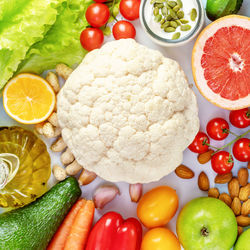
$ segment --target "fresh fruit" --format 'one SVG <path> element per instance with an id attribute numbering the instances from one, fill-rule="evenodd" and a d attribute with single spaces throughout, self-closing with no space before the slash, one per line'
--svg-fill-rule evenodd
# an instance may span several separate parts
<path id="1" fill-rule="evenodd" d="M 107 5 L 100 3 L 93 3 L 88 7 L 85 15 L 88 22 L 92 27 L 98 28 L 106 24 L 107 23 L 110 16 L 109 7 L 108 9 Z"/>
<path id="2" fill-rule="evenodd" d="M 250 91 L 249 88 L 249 80 L 248 76 L 250 73 L 249 63 L 250 63 L 249 49 L 250 31 L 250 18 L 236 15 L 231 15 L 222 18 L 208 25 L 200 34 L 194 46 L 192 56 L 192 67 L 194 79 L 197 87 L 203 96 L 209 101 L 217 106 L 226 109 L 234 110 L 244 108 L 249 106 Z"/>
<path id="3" fill-rule="evenodd" d="M 219 151 L 212 156 L 211 160 L 211 164 L 214 171 L 219 174 L 224 174 L 229 173 L 232 169 L 234 165 L 234 162 L 232 157 L 228 152 L 224 151 Z"/>
<path id="4" fill-rule="evenodd" d="M 238 128 L 245 128 L 249 126 L 250 126 L 250 113 L 248 109 L 249 108 L 243 108 L 245 109 L 235 110 L 231 111 L 229 115 L 229 118 L 232 125 Z"/>
<path id="5" fill-rule="evenodd" d="M 140 0 L 121 0 L 119 8 L 120 8 L 120 12 L 124 18 L 125 18 L 132 21 L 139 18 L 139 12 L 140 4 Z"/>
<path id="6" fill-rule="evenodd" d="M 250 161 L 250 139 L 246 138 L 242 138 L 238 140 L 237 140 L 234 145 L 233 148 L 233 154 L 236 159 L 242 162 L 246 162 Z"/>
<path id="7" fill-rule="evenodd" d="M 20 123 L 27 124 L 34 124 L 42 122 L 48 118 L 51 114 L 54 109 L 56 100 L 55 94 L 51 86 L 44 79 L 39 76 L 25 73 L 26 74 L 20 74 L 9 81 L 5 87 L 3 93 L 3 105 L 8 115 Z"/>
<path id="8" fill-rule="evenodd" d="M 0 249 L 27 249 L 31 250 L 42 249 L 46 249 L 49 242 L 66 215 L 79 197 L 82 194 L 77 181 L 74 177 L 70 177 L 65 180 L 57 184 L 53 187 L 43 196 L 32 203 L 22 208 L 17 209 L 0 215 Z"/>
<path id="9" fill-rule="evenodd" d="M 241 234 L 236 243 L 234 250 L 248 250 L 250 249 L 249 245 L 250 233 L 250 228 L 248 229 Z"/>
<path id="10" fill-rule="evenodd" d="M 129 38 L 133 38 L 134 39 L 136 35 L 136 31 L 132 23 L 122 20 L 124 21 L 118 21 L 113 27 L 112 31 L 113 35 L 116 40 Z"/>
<path id="11" fill-rule="evenodd" d="M 172 218 L 175 214 L 178 208 L 178 197 L 175 190 L 168 186 L 160 186 L 151 190 L 143 195 L 138 204 L 137 211 L 137 215 L 140 220 L 145 226 L 149 228 L 163 226 L 167 224 Z"/>
<path id="12" fill-rule="evenodd" d="M 215 140 L 224 140 L 228 135 L 229 125 L 227 121 L 221 118 L 215 118 L 211 120 L 208 123 L 206 128 L 208 136 Z"/>
<path id="13" fill-rule="evenodd" d="M 181 178 L 185 179 L 189 179 L 193 178 L 195 174 L 194 173 L 191 169 L 182 164 L 176 168 L 175 171 L 176 175 Z"/>
<path id="14" fill-rule="evenodd" d="M 206 8 L 206 12 L 209 19 L 213 21 L 224 16 L 237 13 L 241 7 L 243 0 L 208 0 L 207 3 Z"/>
<path id="15" fill-rule="evenodd" d="M 82 47 L 88 51 L 89 51 L 100 48 L 103 43 L 104 37 L 103 33 L 100 29 L 94 28 L 88 28 L 84 30 L 83 30 L 80 36 L 80 40 Z"/>
<path id="16" fill-rule="evenodd" d="M 192 143 L 190 144 L 188 148 L 193 152 L 196 153 L 200 153 L 198 154 L 204 153 L 208 151 L 209 146 L 205 144 L 209 144 L 210 142 L 209 138 L 208 137 L 205 133 L 199 131 L 196 136 Z"/>
<path id="17" fill-rule="evenodd" d="M 166 228 L 162 228 L 158 227 L 160 228 L 155 228 L 148 231 L 144 236 L 142 241 L 141 250 L 180 250 L 181 248 L 180 244 L 177 238 L 173 232 Z"/>
<path id="18" fill-rule="evenodd" d="M 236 219 L 231 209 L 221 201 L 217 199 L 208 197 L 201 197 L 193 200 L 186 204 L 179 214 L 177 221 L 177 231 L 178 237 L 181 243 L 185 250 L 195 249 L 196 250 L 210 249 L 213 250 L 215 249 L 220 250 L 230 249 L 233 245 L 236 239 L 237 235 L 237 224 Z"/>

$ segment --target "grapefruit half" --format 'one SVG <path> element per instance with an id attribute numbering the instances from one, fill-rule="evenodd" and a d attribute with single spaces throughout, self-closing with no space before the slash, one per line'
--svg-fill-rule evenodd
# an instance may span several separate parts
<path id="1" fill-rule="evenodd" d="M 235 110 L 250 106 L 250 18 L 237 15 L 230 15 L 219 19 L 207 26 L 201 33 L 197 39 L 192 52 L 192 69 L 195 82 L 198 89 L 205 98 L 212 103 L 224 109 Z"/>

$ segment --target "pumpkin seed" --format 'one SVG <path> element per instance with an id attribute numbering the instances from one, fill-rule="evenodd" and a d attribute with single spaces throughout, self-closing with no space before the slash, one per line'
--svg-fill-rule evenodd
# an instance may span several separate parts
<path id="1" fill-rule="evenodd" d="M 172 16 L 169 14 L 166 18 L 167 22 L 168 21 L 172 20 Z"/>
<path id="2" fill-rule="evenodd" d="M 187 31 L 191 29 L 191 26 L 189 25 L 182 25 L 180 29 L 182 30 L 180 31 Z"/>
<path id="3" fill-rule="evenodd" d="M 161 11 L 164 16 L 167 16 L 168 12 L 168 8 L 167 10 L 166 6 L 164 6 Z"/>
<path id="4" fill-rule="evenodd" d="M 165 21 L 161 26 L 162 29 L 164 29 L 170 25 L 170 22 L 169 21 Z"/>
<path id="5" fill-rule="evenodd" d="M 155 16 L 155 20 L 156 22 L 160 22 L 162 18 L 162 15 L 158 14 L 159 15 Z"/>
<path id="6" fill-rule="evenodd" d="M 178 26 L 181 26 L 182 22 L 181 24 L 180 20 L 179 21 L 178 19 L 174 21 L 176 22 Z"/>
<path id="7" fill-rule="evenodd" d="M 174 28 L 177 28 L 178 24 L 174 21 L 170 21 L 170 26 Z"/>
<path id="8" fill-rule="evenodd" d="M 178 19 L 179 18 L 180 19 L 184 17 L 184 12 L 180 10 L 177 12 Z"/>
<path id="9" fill-rule="evenodd" d="M 165 22 L 165 20 L 163 19 L 161 19 L 160 23 L 162 26 Z"/>
<path id="10" fill-rule="evenodd" d="M 181 0 L 176 0 L 179 7 L 182 8 L 183 6 L 183 4 Z"/>
<path id="11" fill-rule="evenodd" d="M 179 12 L 180 8 L 177 4 L 173 9 L 176 13 L 178 10 Z"/>
<path id="12" fill-rule="evenodd" d="M 159 8 L 155 7 L 153 11 L 154 16 L 157 16 L 159 13 Z"/>
<path id="13" fill-rule="evenodd" d="M 174 34 L 173 33 L 172 40 L 176 40 L 180 38 L 180 34 L 181 36 L 180 32 L 178 32 Z"/>
<path id="14" fill-rule="evenodd" d="M 189 21 L 185 19 L 180 19 L 180 21 L 182 24 L 186 24 L 190 22 Z"/>
<path id="15" fill-rule="evenodd" d="M 175 31 L 176 29 L 172 27 L 166 27 L 164 30 L 165 32 L 170 33 Z"/>
<path id="16" fill-rule="evenodd" d="M 168 1 L 167 3 L 171 8 L 172 6 L 172 8 L 176 6 L 178 4 L 174 1 Z"/>
<path id="17" fill-rule="evenodd" d="M 178 17 L 175 12 L 171 9 L 169 11 L 170 15 L 173 19 L 177 19 Z"/>
<path id="18" fill-rule="evenodd" d="M 156 7 L 160 9 L 164 7 L 164 4 L 162 3 L 156 3 L 155 2 L 154 7 Z"/>
<path id="19" fill-rule="evenodd" d="M 197 12 L 195 8 L 194 7 L 191 11 L 190 15 L 190 19 L 193 21 L 195 21 L 197 17 Z"/>

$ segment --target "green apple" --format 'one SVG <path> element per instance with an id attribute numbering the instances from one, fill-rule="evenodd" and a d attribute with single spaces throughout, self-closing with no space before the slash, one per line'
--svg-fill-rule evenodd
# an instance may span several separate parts
<path id="1" fill-rule="evenodd" d="M 248 229 L 241 234 L 236 243 L 234 250 L 250 250 L 250 228 Z"/>
<path id="2" fill-rule="evenodd" d="M 223 202 L 217 199 L 208 197 L 201 197 L 193 200 L 186 204 L 179 214 L 177 221 L 177 232 L 179 239 L 185 250 L 229 250 L 234 244 L 236 240 L 237 236 L 237 224 L 236 219 L 231 209 Z"/>

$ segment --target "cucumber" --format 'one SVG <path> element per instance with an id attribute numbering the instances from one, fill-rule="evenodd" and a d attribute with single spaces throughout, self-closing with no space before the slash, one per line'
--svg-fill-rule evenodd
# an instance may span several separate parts
<path id="1" fill-rule="evenodd" d="M 57 184 L 41 197 L 32 203 L 26 206 L 0 215 L 0 250 L 38 250 L 45 249 L 70 209 L 80 196 L 81 192 L 77 181 L 74 177 L 70 177 L 65 180 Z"/>

